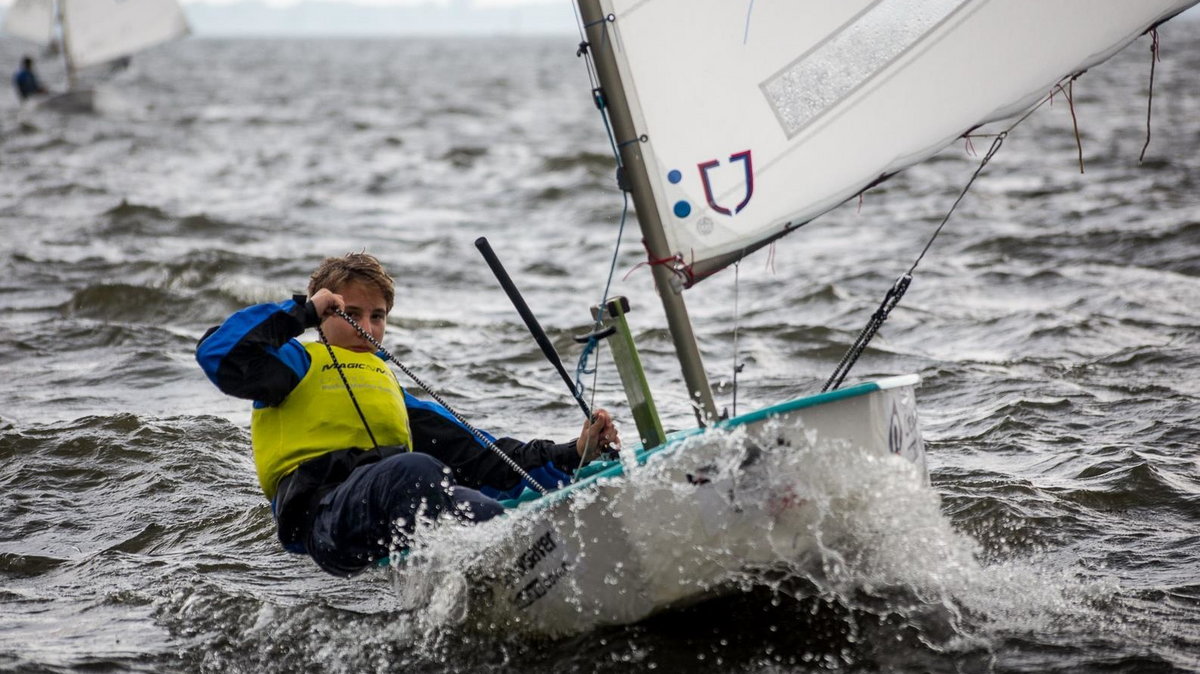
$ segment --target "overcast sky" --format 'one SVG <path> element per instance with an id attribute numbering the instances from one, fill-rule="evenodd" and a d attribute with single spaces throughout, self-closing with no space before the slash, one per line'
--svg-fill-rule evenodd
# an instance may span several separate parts
<path id="1" fill-rule="evenodd" d="M 574 5 L 570 0 L 181 0 L 195 36 L 238 37 L 275 36 L 387 36 L 401 34 L 548 34 L 573 35 L 577 33 Z M 1 14 L 14 0 L 0 0 Z"/>
<path id="2" fill-rule="evenodd" d="M 390 5 L 449 5 L 453 3 L 463 3 L 464 0 L 327 0 L 334 2 L 348 2 L 354 4 L 385 6 Z M 567 0 L 465 0 L 465 3 L 481 7 L 533 5 L 567 2 Z M 181 0 L 183 5 L 202 4 L 228 4 L 245 0 Z M 310 0 L 258 0 L 267 5 L 282 6 L 299 4 Z M 0 7 L 6 7 L 11 4 L 13 0 L 0 0 Z"/>

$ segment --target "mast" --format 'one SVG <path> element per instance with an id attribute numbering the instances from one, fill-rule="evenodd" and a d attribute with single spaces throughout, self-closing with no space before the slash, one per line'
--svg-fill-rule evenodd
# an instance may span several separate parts
<path id="1" fill-rule="evenodd" d="M 63 55 L 66 72 L 68 80 L 68 90 L 76 90 L 77 82 L 76 67 L 71 52 L 67 24 L 65 17 L 65 7 L 67 0 L 55 0 L 55 17 L 59 30 L 59 45 Z"/>
<path id="2" fill-rule="evenodd" d="M 630 186 L 640 228 L 651 259 L 662 260 L 671 256 L 638 142 L 624 142 L 638 137 L 613 52 L 612 36 L 606 34 L 606 19 L 598 0 L 577 0 L 581 18 L 586 28 L 592 56 L 603 91 L 604 98 Z M 656 286 L 666 314 L 668 325 L 698 423 L 703 427 L 710 421 L 719 418 L 683 298 L 681 285 L 670 269 L 661 263 L 651 265 Z"/>

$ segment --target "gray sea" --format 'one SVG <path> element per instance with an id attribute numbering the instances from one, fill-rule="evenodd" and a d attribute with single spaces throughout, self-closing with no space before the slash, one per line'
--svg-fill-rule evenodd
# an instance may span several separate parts
<path id="1" fill-rule="evenodd" d="M 602 296 L 623 213 L 609 146 L 573 39 L 190 40 L 149 51 L 104 83 L 95 116 L 21 112 L 6 90 L 0 100 L 0 670 L 11 672 L 525 672 L 529 671 L 884 672 L 1200 672 L 1200 22 L 1177 21 L 1161 28 L 1162 58 L 1155 72 L 1151 140 L 1144 161 L 1150 57 L 1148 37 L 1075 82 L 1073 109 L 1061 95 L 1013 132 L 922 261 L 908 295 L 856 366 L 849 381 L 915 372 L 936 508 L 926 509 L 882 490 L 859 494 L 900 523 L 839 551 L 840 577 L 801 574 L 640 623 L 552 641 L 434 621 L 399 602 L 391 570 L 338 580 L 278 548 L 249 454 L 249 404 L 222 396 L 202 375 L 191 354 L 202 331 L 242 306 L 302 292 L 309 272 L 323 256 L 367 249 L 390 266 L 400 291 L 385 344 L 476 425 L 501 435 L 566 438 L 577 432 L 581 416 L 472 245 L 487 235 L 571 369 L 593 304 Z M 911 264 L 978 164 L 987 139 L 950 148 L 691 290 L 687 298 L 721 407 L 732 407 L 735 362 L 739 412 L 818 390 L 893 281 Z M 633 221 L 622 234 L 611 293 L 629 296 L 644 362 L 668 428 L 693 424 Z M 619 415 L 626 438 L 635 436 L 610 360 L 603 357 L 588 396 Z M 16 65 L 23 45 L 0 40 L 0 64 Z M 62 70 L 42 58 L 42 78 L 61 88 Z M 1078 119 L 1083 173 L 1071 113 Z"/>

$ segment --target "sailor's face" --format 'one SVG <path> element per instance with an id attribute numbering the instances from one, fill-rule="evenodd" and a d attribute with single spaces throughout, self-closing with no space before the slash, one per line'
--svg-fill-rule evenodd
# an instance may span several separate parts
<path id="1" fill-rule="evenodd" d="M 352 318 L 378 342 L 382 343 L 386 327 L 387 305 L 381 292 L 371 284 L 352 282 L 334 291 L 343 297 L 345 304 L 345 312 Z M 322 328 L 330 344 L 356 352 L 371 353 L 376 352 L 376 347 L 361 336 L 358 331 L 340 316 L 334 315 L 323 319 Z"/>

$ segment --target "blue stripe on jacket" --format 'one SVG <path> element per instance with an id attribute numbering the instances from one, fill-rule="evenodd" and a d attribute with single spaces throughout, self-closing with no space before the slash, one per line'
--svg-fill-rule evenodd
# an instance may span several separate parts
<path id="1" fill-rule="evenodd" d="M 223 387 L 220 377 L 221 367 L 229 355 L 240 343 L 279 313 L 293 312 L 298 306 L 292 299 L 282 302 L 255 305 L 237 312 L 231 316 L 217 329 L 203 339 L 197 347 L 196 358 L 205 374 L 219 388 Z M 311 363 L 311 358 L 300 342 L 293 338 L 278 346 L 263 345 L 263 352 L 271 356 L 292 371 L 298 380 L 304 377 Z"/>

